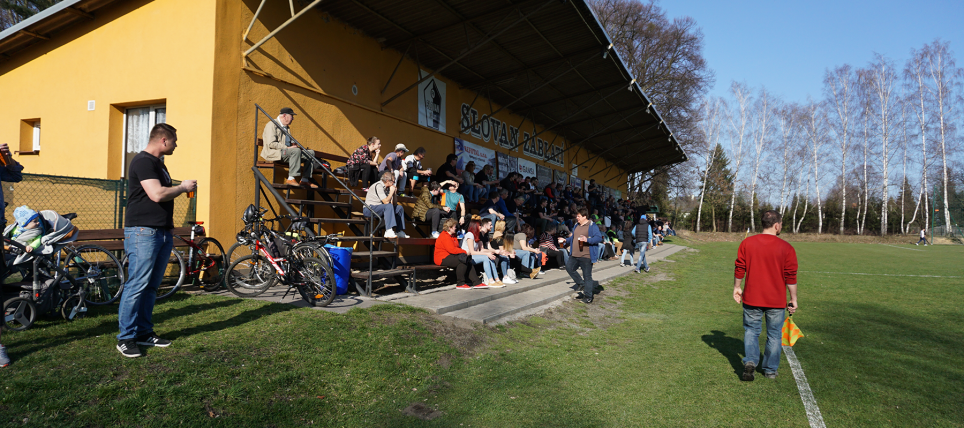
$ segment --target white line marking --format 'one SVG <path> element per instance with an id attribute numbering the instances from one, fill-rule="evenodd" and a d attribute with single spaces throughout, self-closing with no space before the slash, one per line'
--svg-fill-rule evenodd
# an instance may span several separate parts
<path id="1" fill-rule="evenodd" d="M 872 276 L 881 276 L 904 277 L 911 277 L 934 278 L 964 278 L 964 276 L 951 276 L 929 275 L 922 275 L 900 274 L 881 274 L 869 273 L 847 272 L 834 272 L 812 271 L 798 271 L 798 273 L 806 273 L 829 274 L 855 275 Z"/>
<path id="2" fill-rule="evenodd" d="M 803 370 L 790 346 L 783 346 L 783 350 L 786 356 L 797 384 L 800 395 L 804 405 L 807 417 L 812 428 L 825 428 L 825 424 L 822 418 L 822 415 L 818 407 Z"/>
<path id="3" fill-rule="evenodd" d="M 881 245 L 886 246 L 901 249 L 915 251 L 925 251 L 921 249 L 917 249 L 902 247 L 894 245 L 887 244 L 883 244 Z"/>

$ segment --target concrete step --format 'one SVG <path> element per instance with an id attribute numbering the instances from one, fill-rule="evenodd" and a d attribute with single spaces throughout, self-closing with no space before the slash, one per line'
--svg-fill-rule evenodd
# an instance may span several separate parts
<path id="1" fill-rule="evenodd" d="M 566 298 L 576 292 L 574 283 L 566 271 L 561 269 L 553 269 L 533 280 L 526 278 L 515 284 L 504 287 L 479 290 L 462 290 L 450 288 L 431 293 L 424 293 L 417 296 L 398 299 L 392 301 L 422 308 L 434 313 L 487 324 L 524 311 L 545 306 L 555 301 Z M 622 275 L 633 273 L 632 266 L 620 267 L 618 261 L 602 261 L 593 266 L 593 279 L 602 284 Z M 668 244 L 647 251 L 647 260 L 650 264 L 660 261 L 684 248 L 676 245 Z"/>

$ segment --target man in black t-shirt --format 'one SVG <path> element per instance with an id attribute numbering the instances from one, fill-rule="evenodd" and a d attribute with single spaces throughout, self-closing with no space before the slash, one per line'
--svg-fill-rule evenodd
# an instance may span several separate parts
<path id="1" fill-rule="evenodd" d="M 117 349 L 126 357 L 139 357 L 143 355 L 138 346 L 168 347 L 171 341 L 158 337 L 153 328 L 152 315 L 157 290 L 170 257 L 173 244 L 172 238 L 174 199 L 181 194 L 194 191 L 196 187 L 196 180 L 183 180 L 179 186 L 172 187 L 172 180 L 160 157 L 172 155 L 177 145 L 176 129 L 164 122 L 153 126 L 147 147 L 133 158 L 128 171 L 129 189 L 128 205 L 125 217 L 124 244 L 129 261 L 128 274 L 120 300 L 119 311 L 119 329 Z"/>
<path id="2" fill-rule="evenodd" d="M 446 159 L 446 162 L 438 168 L 435 178 L 435 181 L 441 183 L 449 180 L 453 180 L 461 184 L 464 180 L 460 176 L 457 171 L 456 166 L 458 156 L 454 154 L 449 154 Z"/>

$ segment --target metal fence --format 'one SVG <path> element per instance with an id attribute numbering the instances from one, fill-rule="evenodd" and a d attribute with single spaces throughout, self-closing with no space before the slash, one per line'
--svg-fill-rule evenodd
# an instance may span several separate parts
<path id="1" fill-rule="evenodd" d="M 4 215 L 8 222 L 13 222 L 13 211 L 17 206 L 26 205 L 35 210 L 52 210 L 62 214 L 67 213 L 77 213 L 78 217 L 72 222 L 81 229 L 107 229 L 123 227 L 128 192 L 126 179 L 112 180 L 57 176 L 25 173 L 20 183 L 2 182 L 4 199 L 7 204 Z M 187 221 L 194 221 L 196 216 L 196 199 L 175 198 L 174 219 L 175 226 L 187 226 Z"/>

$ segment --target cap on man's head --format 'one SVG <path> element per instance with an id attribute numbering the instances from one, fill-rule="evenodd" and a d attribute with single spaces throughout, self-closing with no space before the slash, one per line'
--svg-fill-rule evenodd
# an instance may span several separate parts
<path id="1" fill-rule="evenodd" d="M 289 107 L 285 107 L 280 110 L 280 113 L 283 114 L 296 115 L 296 113 L 294 113 L 293 109 Z"/>
<path id="2" fill-rule="evenodd" d="M 400 143 L 395 146 L 395 151 L 399 151 L 400 150 L 406 152 L 408 152 L 408 150 L 406 146 L 405 145 Z"/>

